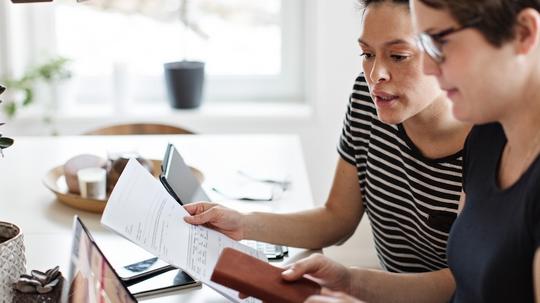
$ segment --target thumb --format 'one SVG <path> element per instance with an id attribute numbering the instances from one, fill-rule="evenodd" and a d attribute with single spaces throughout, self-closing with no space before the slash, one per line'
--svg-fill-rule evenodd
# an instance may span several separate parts
<path id="1" fill-rule="evenodd" d="M 186 211 L 191 215 L 195 215 L 203 212 L 217 205 L 214 204 L 205 202 L 195 202 L 197 203 L 184 204 L 183 206 Z"/>
<path id="2" fill-rule="evenodd" d="M 214 219 L 216 213 L 214 208 L 212 208 L 208 210 L 198 214 L 192 216 L 188 216 L 184 217 L 185 222 L 196 225 L 206 224 Z"/>
<path id="3" fill-rule="evenodd" d="M 308 274 L 315 272 L 320 269 L 321 265 L 321 261 L 320 263 L 319 258 L 316 254 L 296 262 L 289 267 L 289 268 L 282 272 L 282 276 L 285 280 L 292 281 L 300 279 L 303 275 Z"/>

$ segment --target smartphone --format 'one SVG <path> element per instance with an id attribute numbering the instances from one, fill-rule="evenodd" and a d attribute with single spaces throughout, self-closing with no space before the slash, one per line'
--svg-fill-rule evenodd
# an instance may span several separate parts
<path id="1" fill-rule="evenodd" d="M 174 146 L 169 143 L 167 147 L 162 165 L 162 172 L 160 176 L 160 181 L 170 194 L 178 203 L 183 204 L 200 201 L 211 201 L 190 169 L 186 164 L 180 154 Z M 269 260 L 282 260 L 288 253 L 288 248 L 285 246 L 277 245 L 256 241 L 246 241 L 245 244 L 264 252 Z"/>
<path id="2" fill-rule="evenodd" d="M 166 150 L 162 165 L 162 172 L 160 176 L 160 181 L 169 193 L 178 203 L 183 204 L 200 201 L 210 201 L 210 200 L 191 170 L 175 147 L 169 143 Z"/>
<path id="3" fill-rule="evenodd" d="M 169 271 L 176 269 L 175 267 L 168 264 L 161 260 L 156 257 L 152 257 L 134 263 L 122 266 L 115 266 L 115 269 L 119 276 L 125 284 L 129 285 L 138 281 Z"/>
<path id="4" fill-rule="evenodd" d="M 128 289 L 133 295 L 137 299 L 157 296 L 167 294 L 188 288 L 201 287 L 201 282 L 195 280 L 181 270 L 176 269 L 176 270 L 169 271 L 152 277 L 135 284 L 128 286 Z"/>

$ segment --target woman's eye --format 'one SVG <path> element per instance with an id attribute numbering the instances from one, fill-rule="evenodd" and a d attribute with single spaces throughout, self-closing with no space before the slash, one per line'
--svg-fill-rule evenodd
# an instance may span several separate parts
<path id="1" fill-rule="evenodd" d="M 408 58 L 410 56 L 402 55 L 392 55 L 390 56 L 394 61 L 398 62 L 402 61 Z"/>
<path id="2" fill-rule="evenodd" d="M 434 39 L 434 44 L 440 49 L 444 47 L 448 42 L 448 40 L 442 39 L 436 39 L 435 41 Z"/>
<path id="3" fill-rule="evenodd" d="M 360 56 L 367 60 L 371 59 L 375 56 L 373 54 L 364 52 L 364 54 L 363 52 Z"/>

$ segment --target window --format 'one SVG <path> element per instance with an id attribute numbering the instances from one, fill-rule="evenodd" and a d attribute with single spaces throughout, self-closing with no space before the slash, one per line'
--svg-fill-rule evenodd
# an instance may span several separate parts
<path id="1" fill-rule="evenodd" d="M 187 22 L 180 22 L 181 0 L 92 0 L 78 4 L 73 0 L 55 0 L 54 5 L 29 5 L 24 8 L 11 4 L 3 5 L 12 19 L 21 18 L 28 30 L 24 32 L 33 51 L 27 55 L 29 62 L 55 53 L 72 59 L 76 95 L 68 100 L 73 105 L 87 104 L 115 106 L 115 102 L 147 103 L 166 99 L 163 77 L 163 63 L 185 59 L 205 61 L 207 76 L 205 98 L 210 101 L 232 100 L 236 101 L 279 100 L 300 100 L 303 96 L 303 62 L 301 52 L 303 48 L 303 0 L 205 0 L 187 1 L 189 12 Z M 9 31 L 13 33 L 15 25 L 11 24 Z"/>

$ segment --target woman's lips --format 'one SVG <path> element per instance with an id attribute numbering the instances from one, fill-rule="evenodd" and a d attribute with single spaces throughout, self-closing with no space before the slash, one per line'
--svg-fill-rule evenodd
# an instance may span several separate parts
<path id="1" fill-rule="evenodd" d="M 374 100 L 377 106 L 380 107 L 385 107 L 390 106 L 396 102 L 399 98 L 398 96 L 388 94 L 384 93 L 385 94 L 379 93 L 381 94 L 374 94 Z"/>
<path id="2" fill-rule="evenodd" d="M 458 93 L 458 89 L 454 88 L 450 89 L 445 89 L 446 93 L 448 98 L 452 100 Z"/>

